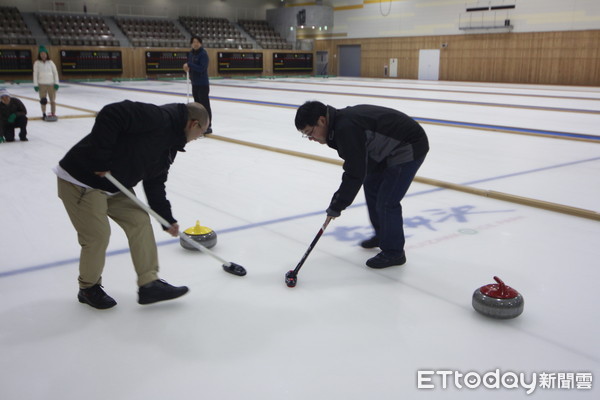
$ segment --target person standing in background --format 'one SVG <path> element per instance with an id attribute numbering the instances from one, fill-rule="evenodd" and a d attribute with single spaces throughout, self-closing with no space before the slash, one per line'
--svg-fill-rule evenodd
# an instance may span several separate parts
<path id="1" fill-rule="evenodd" d="M 56 92 L 59 88 L 59 76 L 54 62 L 50 59 L 48 51 L 43 45 L 40 45 L 38 51 L 38 59 L 34 62 L 33 69 L 33 78 L 34 88 L 36 92 L 39 92 L 40 102 L 44 120 L 56 121 L 56 105 L 55 100 L 56 96 Z M 46 106 L 49 100 L 51 109 L 49 117 L 46 114 Z"/>
<path id="2" fill-rule="evenodd" d="M 192 85 L 192 92 L 194 100 L 204 106 L 208 113 L 211 125 L 210 124 L 206 132 L 208 134 L 212 133 L 212 113 L 210 103 L 209 94 L 210 88 L 209 84 L 208 71 L 209 59 L 207 51 L 203 47 L 203 42 L 201 37 L 197 36 L 192 36 L 190 43 L 191 43 L 192 50 L 188 55 L 188 62 L 183 65 L 184 72 L 189 73 Z"/>

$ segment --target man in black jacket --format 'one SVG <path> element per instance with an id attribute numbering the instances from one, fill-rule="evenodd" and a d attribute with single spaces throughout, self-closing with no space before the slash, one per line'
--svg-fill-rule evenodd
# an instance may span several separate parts
<path id="1" fill-rule="evenodd" d="M 354 200 L 358 192 L 363 184 L 370 219 L 375 231 L 375 236 L 360 243 L 363 248 L 379 247 L 382 251 L 365 263 L 372 268 L 383 268 L 406 263 L 404 249 L 405 240 L 403 228 L 402 208 L 400 202 L 406 193 L 425 157 L 429 149 L 428 139 L 422 127 L 412 118 L 394 109 L 371 105 L 359 105 L 342 109 L 336 109 L 317 101 L 309 101 L 298 108 L 295 120 L 295 127 L 308 139 L 328 146 L 337 150 L 339 155 L 344 161 L 341 185 L 333 197 L 326 212 L 329 217 L 338 217 Z"/>
<path id="2" fill-rule="evenodd" d="M 205 107 L 197 103 L 156 105 L 127 101 L 106 105 L 98 114 L 91 132 L 68 151 L 55 170 L 58 177 L 58 193 L 77 232 L 81 250 L 78 301 L 99 309 L 111 308 L 117 303 L 102 290 L 102 274 L 110 235 L 109 216 L 126 232 L 137 277 L 139 304 L 147 304 L 179 297 L 188 291 L 187 286 L 175 287 L 158 278 L 158 259 L 156 243 L 148 214 L 107 180 L 104 176 L 108 171 L 126 187 L 131 188 L 141 181 L 150 207 L 170 223 L 171 227 L 162 227 L 173 236 L 178 236 L 179 227 L 171 212 L 171 206 L 166 197 L 165 184 L 170 166 L 179 151 L 184 151 L 185 144 L 202 136 L 210 122 Z"/>
<path id="3" fill-rule="evenodd" d="M 6 89 L 0 89 L 0 138 L 4 137 L 7 142 L 13 142 L 15 139 L 15 128 L 20 128 L 19 137 L 21 141 L 28 141 L 27 136 L 27 125 L 28 121 L 26 108 L 22 102 L 17 98 L 11 97 L 9 93 Z"/>

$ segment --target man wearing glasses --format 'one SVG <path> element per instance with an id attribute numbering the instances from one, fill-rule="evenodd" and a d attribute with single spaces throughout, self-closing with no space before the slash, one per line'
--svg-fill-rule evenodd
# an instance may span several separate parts
<path id="1" fill-rule="evenodd" d="M 405 242 L 401 202 L 422 163 L 429 149 L 428 139 L 424 130 L 415 120 L 397 110 L 373 105 L 360 105 L 338 109 L 316 101 L 309 101 L 298 108 L 295 119 L 295 125 L 304 137 L 337 150 L 340 157 L 344 160 L 342 180 L 326 211 L 328 216 L 335 218 L 353 202 L 358 192 L 363 184 L 370 220 L 376 233 L 373 237 L 360 243 L 363 248 L 372 248 L 379 247 L 382 251 L 365 262 L 367 266 L 378 269 L 404 264 L 406 260 L 404 249 Z"/>
<path id="2" fill-rule="evenodd" d="M 109 218 L 115 221 L 126 233 L 137 278 L 139 304 L 147 304 L 179 297 L 189 291 L 186 286 L 175 287 L 158 278 L 159 267 L 156 243 L 148 214 L 104 177 L 108 171 L 127 188 L 132 188 L 141 181 L 150 207 L 172 225 L 163 229 L 173 236 L 178 236 L 179 227 L 172 215 L 170 203 L 166 197 L 165 185 L 170 167 L 179 151 L 184 151 L 185 144 L 203 136 L 209 124 L 208 111 L 199 103 L 157 105 L 128 101 L 106 105 L 98 114 L 91 132 L 70 149 L 55 169 L 58 179 L 58 194 L 77 233 L 81 250 L 79 266 L 79 301 L 98 309 L 107 309 L 116 305 L 116 301 L 102 290 L 102 275 L 110 234 Z"/>

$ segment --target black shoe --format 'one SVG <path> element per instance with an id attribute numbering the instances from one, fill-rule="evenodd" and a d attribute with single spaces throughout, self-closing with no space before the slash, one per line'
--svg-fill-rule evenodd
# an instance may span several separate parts
<path id="1" fill-rule="evenodd" d="M 21 138 L 20 141 L 27 141 L 29 140 L 25 137 L 26 138 Z"/>
<path id="2" fill-rule="evenodd" d="M 370 249 L 372 248 L 379 247 L 379 239 L 377 236 L 373 236 L 372 238 L 365 240 L 360 243 L 360 246 L 366 249 Z"/>
<path id="3" fill-rule="evenodd" d="M 380 269 L 389 267 L 402 265 L 406 263 L 406 259 L 404 251 L 400 256 L 389 256 L 384 253 L 385 252 L 381 252 L 371 259 L 367 260 L 366 265 L 371 268 Z"/>
<path id="4" fill-rule="evenodd" d="M 139 297 L 138 302 L 140 304 L 149 304 L 161 301 L 173 299 L 177 298 L 187 293 L 189 289 L 185 286 L 176 287 L 169 284 L 163 280 L 156 280 L 140 287 L 138 293 Z"/>
<path id="5" fill-rule="evenodd" d="M 46 117 L 46 113 L 43 113 L 42 120 L 44 120 L 45 122 L 47 115 Z"/>
<path id="6" fill-rule="evenodd" d="M 117 304 L 115 300 L 104 292 L 101 285 L 97 284 L 89 288 L 79 290 L 78 297 L 79 302 L 87 304 L 95 308 L 100 309 L 107 309 L 112 307 Z"/>
<path id="7" fill-rule="evenodd" d="M 209 134 L 213 133 L 213 131 L 211 127 L 210 127 L 203 133 L 205 134 Z"/>

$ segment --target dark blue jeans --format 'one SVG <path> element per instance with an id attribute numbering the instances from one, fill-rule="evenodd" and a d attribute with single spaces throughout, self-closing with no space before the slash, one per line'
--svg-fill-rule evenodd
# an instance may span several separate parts
<path id="1" fill-rule="evenodd" d="M 195 102 L 197 102 L 203 105 L 207 111 L 210 119 L 209 127 L 212 126 L 212 113 L 209 96 L 210 88 L 208 85 L 204 86 L 205 85 L 192 85 L 192 94 Z"/>
<path id="2" fill-rule="evenodd" d="M 401 201 L 405 195 L 425 157 L 400 165 L 388 167 L 381 171 L 368 174 L 364 182 L 364 190 L 370 219 L 380 243 L 379 247 L 388 255 L 392 256 L 401 255 L 404 250 L 405 241 Z"/>

